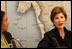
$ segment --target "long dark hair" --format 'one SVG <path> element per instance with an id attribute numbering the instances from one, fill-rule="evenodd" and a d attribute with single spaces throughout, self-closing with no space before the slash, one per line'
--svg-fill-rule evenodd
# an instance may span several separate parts
<path id="1" fill-rule="evenodd" d="M 5 13 L 4 11 L 1 11 L 1 23 L 2 25 L 2 21 Z"/>

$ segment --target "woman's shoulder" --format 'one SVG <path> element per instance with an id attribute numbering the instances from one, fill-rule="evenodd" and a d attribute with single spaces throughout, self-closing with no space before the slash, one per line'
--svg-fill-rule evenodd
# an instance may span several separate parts
<path id="1" fill-rule="evenodd" d="M 44 36 L 53 37 L 55 36 L 54 31 L 54 27 L 53 29 L 45 33 Z"/>
<path id="2" fill-rule="evenodd" d="M 66 34 L 71 35 L 71 31 L 69 30 L 65 27 L 65 30 Z"/>
<path id="3" fill-rule="evenodd" d="M 71 36 L 71 31 L 69 30 L 68 31 L 68 32 Z"/>
<path id="4" fill-rule="evenodd" d="M 9 44 L 11 42 L 12 36 L 10 33 L 11 32 L 5 31 L 3 33 L 5 37 Z"/>
<path id="5" fill-rule="evenodd" d="M 71 31 L 70 30 L 66 30 L 69 32 L 65 33 L 69 36 L 70 39 L 71 37 Z"/>
<path id="6" fill-rule="evenodd" d="M 69 30 L 68 31 L 71 35 L 71 31 Z"/>
<path id="7" fill-rule="evenodd" d="M 12 37 L 11 33 L 7 31 L 5 31 L 3 32 L 4 36 Z"/>

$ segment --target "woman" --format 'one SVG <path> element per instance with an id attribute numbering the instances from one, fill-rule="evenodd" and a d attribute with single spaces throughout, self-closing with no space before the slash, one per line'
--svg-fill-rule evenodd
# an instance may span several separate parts
<path id="1" fill-rule="evenodd" d="M 45 33 L 44 37 L 40 42 L 38 46 L 38 48 L 70 48 L 71 46 L 71 31 L 70 31 L 65 28 L 65 24 L 67 19 L 67 15 L 63 7 L 56 7 L 52 10 L 50 18 L 53 23 L 55 27 L 55 28 L 50 31 L 46 33 Z"/>
<path id="2" fill-rule="evenodd" d="M 11 40 L 13 39 L 10 33 L 8 31 L 7 33 L 9 23 L 8 20 L 7 16 L 5 12 L 1 11 L 1 48 L 10 48 L 9 44 L 11 44 Z M 14 45 L 13 46 L 15 47 L 14 41 L 13 43 Z"/>

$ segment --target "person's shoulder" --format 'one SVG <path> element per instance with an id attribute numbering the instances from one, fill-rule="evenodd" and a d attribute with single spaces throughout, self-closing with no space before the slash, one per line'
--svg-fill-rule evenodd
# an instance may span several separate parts
<path id="1" fill-rule="evenodd" d="M 68 31 L 68 35 L 71 36 L 71 31 L 70 30 L 66 30 Z"/>
<path id="2" fill-rule="evenodd" d="M 4 31 L 3 34 L 12 36 L 10 32 L 6 31 Z"/>
<path id="3" fill-rule="evenodd" d="M 69 33 L 72 33 L 70 32 L 72 31 L 68 30 Z"/>
<path id="4" fill-rule="evenodd" d="M 68 33 L 71 34 L 71 31 L 69 30 L 68 29 Z"/>
<path id="5" fill-rule="evenodd" d="M 12 36 L 10 32 L 6 31 L 3 32 L 3 33 L 6 38 L 12 38 Z"/>
<path id="6" fill-rule="evenodd" d="M 9 33 L 11 32 L 5 31 L 3 33 L 8 43 L 10 43 L 12 38 L 12 35 Z"/>
<path id="7" fill-rule="evenodd" d="M 71 35 L 71 31 L 69 30 L 65 27 L 65 32 L 68 32 L 66 33 Z"/>
<path id="8" fill-rule="evenodd" d="M 55 36 L 54 31 L 54 27 L 53 29 L 45 33 L 44 36 L 53 37 Z"/>

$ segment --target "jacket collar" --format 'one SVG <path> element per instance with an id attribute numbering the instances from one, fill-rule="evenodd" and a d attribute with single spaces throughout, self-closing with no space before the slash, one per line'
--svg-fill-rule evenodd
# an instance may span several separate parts
<path id="1" fill-rule="evenodd" d="M 57 28 L 56 29 L 56 26 L 54 30 L 56 34 L 59 34 L 59 32 Z M 64 30 L 65 34 L 69 31 L 64 27 Z"/>

